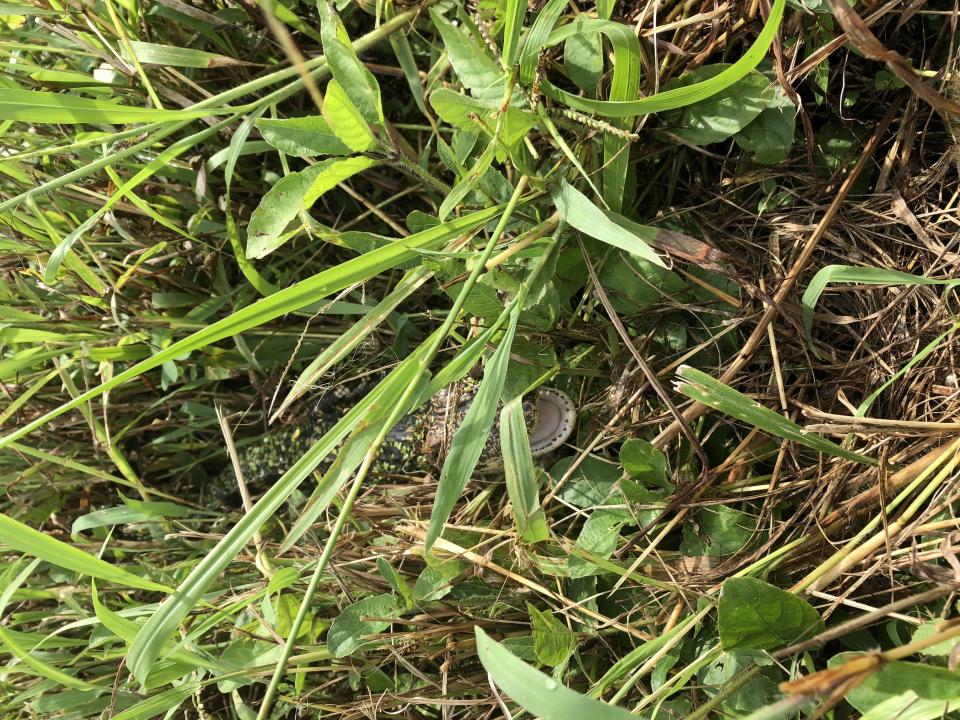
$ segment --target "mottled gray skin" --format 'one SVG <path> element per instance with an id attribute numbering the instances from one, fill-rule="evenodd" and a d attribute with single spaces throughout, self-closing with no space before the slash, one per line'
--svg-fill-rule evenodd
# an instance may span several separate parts
<path id="1" fill-rule="evenodd" d="M 463 420 L 476 392 L 478 381 L 467 378 L 439 392 L 420 410 L 401 419 L 387 436 L 371 469 L 373 476 L 418 474 L 437 471 L 442 464 L 453 436 Z M 250 493 L 256 495 L 268 488 L 335 425 L 354 404 L 359 392 L 335 391 L 318 404 L 307 421 L 275 429 L 255 443 L 240 450 L 238 454 L 242 475 Z M 239 492 L 232 466 L 228 466 L 208 487 L 206 494 L 210 502 L 239 506 Z M 494 472 L 502 468 L 499 429 L 496 424 L 490 433 L 477 466 L 478 472 Z M 529 431 L 536 425 L 538 406 L 535 393 L 523 402 Z M 322 473 L 330 467 L 336 453 L 332 453 L 317 469 Z"/>

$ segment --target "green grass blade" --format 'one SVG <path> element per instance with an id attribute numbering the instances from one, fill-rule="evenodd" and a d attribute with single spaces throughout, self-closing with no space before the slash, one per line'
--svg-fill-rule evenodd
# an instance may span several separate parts
<path id="1" fill-rule="evenodd" d="M 0 438 L 0 449 L 23 437 L 51 420 L 156 367 L 179 356 L 207 346 L 220 340 L 243 332 L 289 312 L 293 312 L 326 296 L 369 278 L 404 261 L 415 258 L 419 249 L 435 249 L 461 234 L 475 229 L 502 212 L 504 206 L 497 206 L 479 211 L 428 229 L 357 257 L 262 299 L 169 346 L 49 412 Z"/>
<path id="2" fill-rule="evenodd" d="M 683 395 L 745 422 L 773 435 L 792 441 L 828 455 L 841 458 L 876 467 L 879 463 L 873 458 L 847 450 L 836 444 L 806 430 L 774 411 L 761 405 L 747 396 L 694 368 L 683 365 L 676 372 L 680 379 L 676 384 L 676 390 Z"/>
<path id="3" fill-rule="evenodd" d="M 132 40 L 130 44 L 137 59 L 141 64 L 207 69 L 252 64 L 225 56 L 195 49 Z"/>
<path id="4" fill-rule="evenodd" d="M 535 80 L 541 51 L 547 47 L 548 38 L 561 14 L 567 6 L 567 0 L 550 0 L 541 11 L 537 13 L 536 18 L 528 33 L 521 52 L 519 64 L 519 76 L 522 83 L 532 85 Z"/>
<path id="5" fill-rule="evenodd" d="M 620 249 L 631 253 L 661 267 L 666 267 L 664 262 L 648 243 L 656 236 L 657 228 L 639 225 L 613 213 L 606 213 L 597 207 L 585 196 L 564 180 L 560 184 L 553 192 L 553 199 L 562 219 L 571 226 L 588 235 Z"/>
<path id="6" fill-rule="evenodd" d="M 610 102 L 621 102 L 634 100 L 638 94 L 640 73 L 640 46 L 637 37 L 629 27 L 620 23 L 590 18 L 582 13 L 574 23 L 565 26 L 554 32 L 547 41 L 548 45 L 556 45 L 570 37 L 594 33 L 600 34 L 607 38 L 613 50 L 614 62 L 609 94 Z M 619 211 L 622 205 L 629 159 L 629 140 L 611 133 L 605 133 L 603 137 L 604 161 L 602 173 L 604 196 L 607 205 L 611 210 Z M 626 130 L 632 125 L 632 115 L 618 116 L 613 126 Z"/>
<path id="7" fill-rule="evenodd" d="M 349 354 L 367 337 L 377 329 L 397 307 L 399 304 L 419 288 L 432 276 L 432 272 L 422 267 L 408 271 L 390 294 L 385 297 L 350 328 L 341 334 L 326 348 L 302 371 L 288 394 L 273 414 L 271 421 L 275 419 L 289 408 L 291 404 L 311 389 L 318 379 Z"/>
<path id="8" fill-rule="evenodd" d="M 518 304 L 511 315 L 508 328 L 484 369 L 484 375 L 476 394 L 453 438 L 439 478 L 425 541 L 425 548 L 428 552 L 440 536 L 451 511 L 460 497 L 476 466 L 495 418 L 507 370 L 510 352 L 520 313 Z"/>
<path id="9" fill-rule="evenodd" d="M 603 101 L 584 98 L 557 87 L 544 78 L 541 83 L 541 90 L 548 96 L 574 109 L 586 112 L 593 112 L 608 118 L 622 118 L 654 113 L 686 106 L 707 98 L 723 91 L 743 77 L 760 63 L 772 43 L 781 22 L 787 0 L 775 0 L 768 19 L 755 41 L 742 57 L 722 72 L 706 81 L 662 92 L 652 96 L 635 100 L 619 101 Z"/>
<path id="10" fill-rule="evenodd" d="M 520 537 L 527 543 L 541 542 L 550 536 L 544 512 L 540 505 L 538 482 L 525 421 L 521 397 L 517 397 L 505 404 L 500 414 L 500 435 L 504 464 L 505 485 L 510 499 L 514 517 Z"/>
<path id="11" fill-rule="evenodd" d="M 880 268 L 837 265 L 830 265 L 820 269 L 811 280 L 801 299 L 802 309 L 802 322 L 808 345 L 814 354 L 820 357 L 813 344 L 812 331 L 813 319 L 815 307 L 829 283 L 837 283 L 875 285 L 944 285 L 951 287 L 960 283 L 957 279 L 933 279 L 908 273 Z"/>
<path id="12" fill-rule="evenodd" d="M 19 660 L 37 676 L 46 678 L 59 685 L 82 690 L 97 689 L 95 686 L 66 673 L 41 659 L 32 655 L 4 625 L 0 625 L 0 643 L 11 655 Z M 10 599 L 42 561 L 37 557 L 14 578 L 10 580 L 20 565 L 20 559 L 11 564 L 0 580 L 0 585 L 3 589 L 0 599 L 0 616 L 2 616 Z"/>
<path id="13" fill-rule="evenodd" d="M 624 709 L 595 700 L 562 686 L 553 678 L 529 666 L 487 635 L 478 625 L 475 629 L 478 655 L 484 668 L 493 680 L 508 696 L 531 714 L 544 720 L 582 720 L 587 717 L 593 720 L 636 720 L 636 716 Z"/>
<path id="14" fill-rule="evenodd" d="M 34 124 L 124 124 L 161 121 L 179 122 L 220 114 L 234 114 L 244 109 L 227 107 L 197 109 L 169 110 L 123 106 L 113 102 L 73 95 L 21 89 L 4 89 L 0 97 L 0 120 L 10 120 Z"/>
<path id="15" fill-rule="evenodd" d="M 36 530 L 4 514 L 0 514 L 0 543 L 20 552 L 39 558 L 56 566 L 125 586 L 166 593 L 174 592 L 169 587 L 146 579 L 108 563 L 79 549 Z"/>
<path id="16" fill-rule="evenodd" d="M 196 681 L 189 681 L 149 697 L 118 713 L 112 715 L 111 720 L 148 720 L 178 707 L 187 699 L 199 692 L 202 684 Z"/>

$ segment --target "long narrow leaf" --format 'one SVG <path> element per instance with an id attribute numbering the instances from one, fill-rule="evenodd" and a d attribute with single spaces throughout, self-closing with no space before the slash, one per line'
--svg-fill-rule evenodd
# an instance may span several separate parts
<path id="1" fill-rule="evenodd" d="M 0 543 L 20 552 L 36 557 L 59 567 L 126 586 L 160 592 L 169 593 L 173 590 L 166 586 L 146 579 L 108 563 L 77 548 L 38 531 L 4 514 L 0 514 Z"/>
<path id="2" fill-rule="evenodd" d="M 295 311 L 324 297 L 414 257 L 419 249 L 434 249 L 465 232 L 475 229 L 502 212 L 503 206 L 495 206 L 452 220 L 359 256 L 260 300 L 171 345 L 40 417 L 0 438 L 0 449 L 65 413 L 82 405 L 125 382 L 161 365 L 165 362 L 265 323 L 284 314 Z"/>
<path id="3" fill-rule="evenodd" d="M 233 114 L 244 109 L 227 107 L 191 110 L 165 110 L 124 106 L 102 100 L 75 95 L 29 90 L 5 88 L 0 95 L 0 120 L 10 120 L 38 124 L 122 124 L 161 121 L 181 121 L 221 114 Z"/>
<path id="4" fill-rule="evenodd" d="M 861 267 L 837 265 L 830 265 L 820 269 L 811 280 L 801 299 L 802 309 L 802 322 L 807 341 L 813 353 L 819 355 L 813 345 L 812 330 L 814 312 L 816 305 L 829 283 L 861 284 L 868 285 L 939 285 L 954 286 L 960 283 L 955 278 L 943 279 L 933 279 L 898 271 L 872 267 Z"/>
<path id="5" fill-rule="evenodd" d="M 442 468 L 425 540 L 425 547 L 428 552 L 440 535 L 447 520 L 476 466 L 494 421 L 509 362 L 509 356 L 519 317 L 520 304 L 517 304 L 511 314 L 509 326 L 486 366 L 483 378 L 460 426 L 451 441 L 449 452 Z"/>
<path id="6" fill-rule="evenodd" d="M 875 459 L 850 451 L 803 428 L 774 411 L 761 405 L 755 401 L 704 373 L 684 364 L 676 372 L 680 379 L 676 384 L 676 390 L 683 395 L 745 422 L 773 435 L 795 442 L 825 454 L 872 466 L 879 465 Z"/>
<path id="7" fill-rule="evenodd" d="M 666 91 L 641 99 L 626 101 L 603 101 L 584 98 L 557 87 L 544 78 L 541 83 L 541 90 L 548 96 L 572 108 L 586 112 L 594 112 L 608 118 L 638 116 L 683 107 L 715 95 L 735 83 L 758 65 L 771 45 L 781 22 L 787 0 L 775 0 L 768 19 L 755 41 L 744 55 L 727 69 L 706 81 Z"/>
<path id="8" fill-rule="evenodd" d="M 478 625 L 475 629 L 478 655 L 484 668 L 493 680 L 508 696 L 531 714 L 544 720 L 582 720 L 586 718 L 593 720 L 636 720 L 637 716 L 624 709 L 592 699 L 565 687 L 549 676 L 529 666 L 488 636 Z"/>

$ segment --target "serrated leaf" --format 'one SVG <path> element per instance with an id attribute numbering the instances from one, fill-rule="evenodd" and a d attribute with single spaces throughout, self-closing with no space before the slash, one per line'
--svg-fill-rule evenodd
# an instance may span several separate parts
<path id="1" fill-rule="evenodd" d="M 394 594 L 382 594 L 367 597 L 346 607 L 332 623 L 327 634 L 327 646 L 334 658 L 345 657 L 364 645 L 366 636 L 381 632 L 392 624 L 392 620 L 402 609 L 402 602 Z"/>
<path id="2" fill-rule="evenodd" d="M 323 117 L 327 122 L 329 128 L 344 145 L 354 152 L 364 152 L 374 148 L 377 143 L 376 139 L 366 119 L 354 104 L 342 87 L 336 80 L 331 80 L 327 87 L 322 110 Z"/>
<path id="3" fill-rule="evenodd" d="M 306 157 L 318 155 L 349 155 L 354 149 L 346 145 L 331 128 L 328 122 L 323 116 L 310 116 L 282 119 L 273 119 L 261 118 L 256 122 L 256 126 L 267 143 L 286 154 L 296 157 Z M 365 150 L 372 146 L 362 148 Z"/>
<path id="4" fill-rule="evenodd" d="M 541 611 L 528 602 L 527 609 L 530 614 L 535 656 L 540 663 L 549 667 L 555 667 L 566 663 L 576 647 L 577 637 L 573 632 L 549 611 Z"/>
<path id="5" fill-rule="evenodd" d="M 585 196 L 564 180 L 560 184 L 554 191 L 552 197 L 563 220 L 573 227 L 590 236 L 638 256 L 661 267 L 665 267 L 664 262 L 648 243 L 656 237 L 657 228 L 639 225 L 613 213 L 605 212 L 598 208 Z"/>
<path id="6" fill-rule="evenodd" d="M 816 633 L 822 624 L 818 613 L 809 603 L 797 596 L 755 578 L 742 577 L 727 579 L 722 586 L 718 608 L 718 628 L 721 647 L 727 651 L 739 648 L 758 650 L 770 649 L 788 645 Z"/>
<path id="7" fill-rule="evenodd" d="M 279 181 L 263 198 L 251 217 L 247 232 L 246 258 L 251 259 L 262 258 L 284 243 L 283 231 L 301 212 L 307 210 L 323 193 L 355 174 L 375 165 L 378 161 L 365 157 L 333 158 L 322 161 L 303 171 L 292 173 Z"/>

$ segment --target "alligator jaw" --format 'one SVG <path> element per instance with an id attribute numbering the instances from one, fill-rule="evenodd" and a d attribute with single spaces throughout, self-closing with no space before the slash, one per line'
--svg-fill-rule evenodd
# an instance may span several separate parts
<path id="1" fill-rule="evenodd" d="M 570 397 L 564 392 L 550 388 L 541 388 L 536 391 L 539 399 L 538 423 L 530 434 L 530 445 L 533 456 L 538 457 L 548 454 L 563 445 L 573 432 L 576 419 L 576 409 Z"/>

